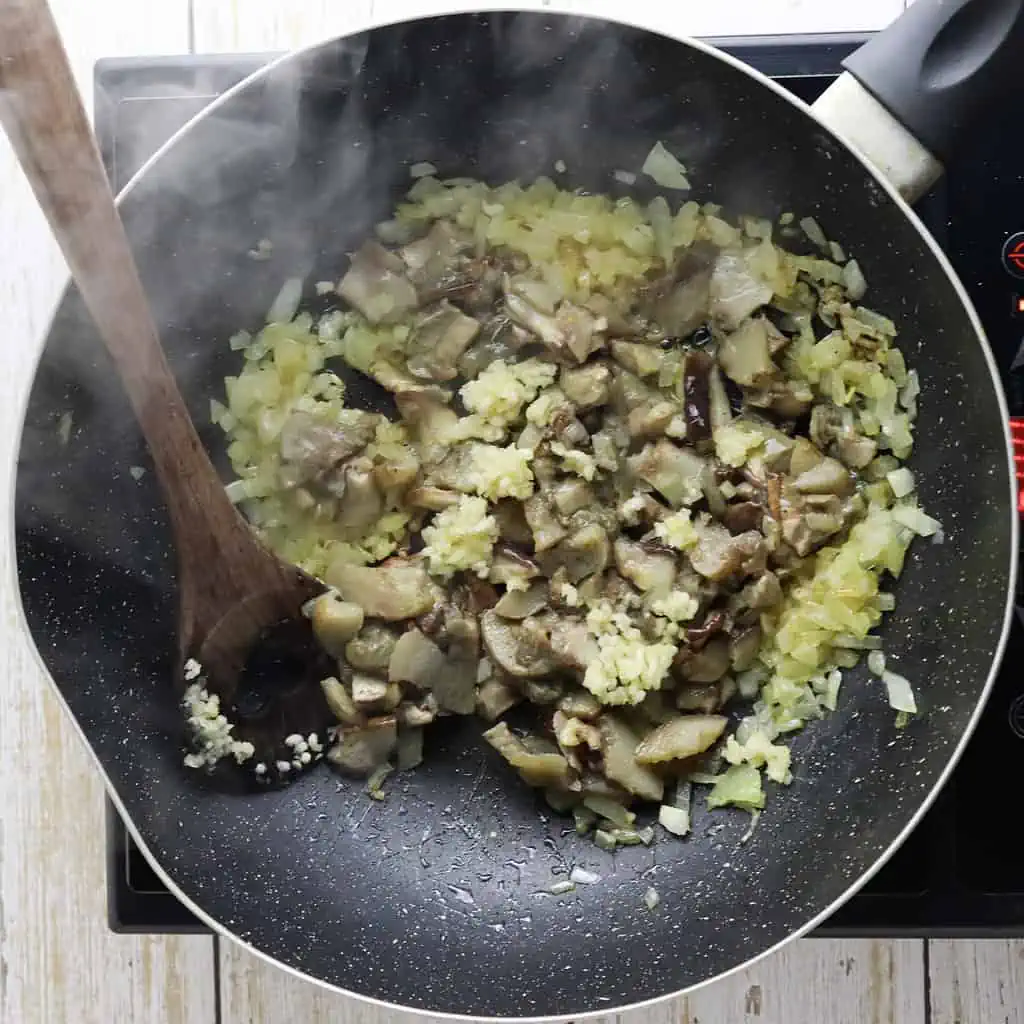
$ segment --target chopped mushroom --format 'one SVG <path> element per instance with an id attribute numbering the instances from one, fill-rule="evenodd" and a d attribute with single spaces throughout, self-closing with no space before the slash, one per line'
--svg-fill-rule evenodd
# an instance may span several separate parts
<path id="1" fill-rule="evenodd" d="M 651 544 L 634 542 L 620 536 L 614 543 L 614 550 L 616 566 L 621 575 L 636 585 L 641 591 L 659 594 L 666 594 L 671 590 L 677 571 L 676 559 L 671 549 Z"/>
<path id="2" fill-rule="evenodd" d="M 359 776 L 369 775 L 373 770 L 387 763 L 397 745 L 397 726 L 395 717 L 391 715 L 370 720 L 365 725 L 342 728 L 336 742 L 327 753 L 328 760 L 344 772 Z"/>
<path id="3" fill-rule="evenodd" d="M 598 329 L 598 323 L 588 310 L 568 302 L 562 302 L 556 313 L 556 321 L 561 331 L 565 346 L 578 363 L 582 363 L 594 352 L 603 346 L 604 340 Z"/>
<path id="4" fill-rule="evenodd" d="M 702 482 L 707 465 L 706 461 L 691 449 L 681 448 L 664 438 L 644 447 L 642 451 L 628 460 L 631 471 L 660 493 L 674 507 L 692 504 L 703 496 Z"/>
<path id="5" fill-rule="evenodd" d="M 730 648 L 728 640 L 724 637 L 720 636 L 712 639 L 699 651 L 694 652 L 681 648 L 677 660 L 677 666 L 684 678 L 695 683 L 712 683 L 722 678 L 730 668 Z"/>
<path id="6" fill-rule="evenodd" d="M 607 533 L 599 524 L 591 523 L 577 530 L 548 551 L 538 556 L 538 562 L 548 576 L 554 576 L 557 570 L 563 569 L 569 582 L 576 585 L 589 576 L 603 572 L 609 563 L 611 552 Z"/>
<path id="7" fill-rule="evenodd" d="M 344 601 L 337 593 L 327 592 L 315 601 L 312 608 L 311 620 L 314 632 L 318 641 L 327 652 L 336 658 L 343 657 L 346 644 L 356 636 L 363 627 L 364 619 L 364 612 L 361 606 L 353 602 Z"/>
<path id="8" fill-rule="evenodd" d="M 562 369 L 559 379 L 561 389 L 569 400 L 580 409 L 588 409 L 602 405 L 608 400 L 612 379 L 612 372 L 604 362 L 593 362 L 579 367 L 566 367 Z"/>
<path id="9" fill-rule="evenodd" d="M 672 718 L 647 735 L 637 747 L 635 753 L 636 759 L 639 763 L 648 765 L 693 757 L 709 749 L 722 735 L 728 722 L 727 717 L 712 715 L 689 715 Z"/>
<path id="10" fill-rule="evenodd" d="M 338 294 L 373 324 L 396 322 L 418 306 L 418 298 L 415 288 L 404 274 L 405 266 L 401 259 L 375 241 L 369 239 L 352 256 L 349 269 L 337 286 Z"/>
<path id="11" fill-rule="evenodd" d="M 641 378 L 657 374 L 664 361 L 664 354 L 658 349 L 648 345 L 634 342 L 615 340 L 609 346 L 612 358 L 623 367 Z"/>
<path id="12" fill-rule="evenodd" d="M 367 615 L 389 621 L 397 621 L 414 618 L 429 611 L 437 601 L 438 590 L 431 580 L 422 561 L 414 558 L 407 559 L 395 558 L 382 565 L 374 567 L 360 566 L 342 561 L 333 563 L 327 568 L 326 581 L 338 591 L 343 598 L 359 604 Z"/>
<path id="13" fill-rule="evenodd" d="M 514 735 L 505 722 L 500 722 L 483 734 L 488 743 L 507 761 L 516 769 L 527 784 L 534 787 L 564 786 L 569 780 L 570 765 L 555 744 L 540 737 L 530 736 L 524 738 Z"/>
<path id="14" fill-rule="evenodd" d="M 381 672 L 386 670 L 398 638 L 394 630 L 380 623 L 366 623 L 358 635 L 346 644 L 344 654 L 345 661 L 354 669 L 370 672 Z"/>
<path id="15" fill-rule="evenodd" d="M 549 550 L 566 537 L 567 533 L 558 520 L 546 496 L 540 493 L 535 493 L 522 504 L 526 520 L 532 532 L 535 549 L 538 553 Z"/>
<path id="16" fill-rule="evenodd" d="M 481 635 L 488 654 L 494 663 L 511 676 L 525 679 L 545 677 L 558 668 L 550 651 L 538 636 L 527 633 L 521 624 L 516 624 L 504 619 L 494 611 L 487 611 L 480 618 Z"/>
<path id="17" fill-rule="evenodd" d="M 642 799 L 658 801 L 662 798 L 664 787 L 662 780 L 645 765 L 637 760 L 636 753 L 640 739 L 625 722 L 614 714 L 606 713 L 598 721 L 602 741 L 603 771 L 606 777 Z"/>
<path id="18" fill-rule="evenodd" d="M 341 422 L 330 422 L 306 412 L 294 412 L 289 416 L 281 430 L 281 460 L 296 470 L 298 483 L 320 480 L 348 459 L 363 450 L 372 439 L 380 419 L 376 414 L 347 410 Z"/>
<path id="19" fill-rule="evenodd" d="M 370 460 L 360 460 L 360 464 L 349 464 L 343 471 L 344 487 L 338 503 L 336 519 L 339 524 L 352 534 L 361 535 L 379 520 L 384 508 L 384 497 L 378 487 Z"/>
<path id="20" fill-rule="evenodd" d="M 668 273 L 650 285 L 641 300 L 641 310 L 659 326 L 667 337 L 680 338 L 689 335 L 706 320 L 709 314 L 712 268 L 717 252 L 714 246 L 705 242 L 697 242 L 682 254 Z"/>
<path id="21" fill-rule="evenodd" d="M 321 681 L 321 689 L 328 707 L 340 723 L 348 725 L 364 724 L 365 720 L 363 712 L 357 707 L 351 695 L 344 685 L 335 677 L 327 677 Z"/>
<path id="22" fill-rule="evenodd" d="M 505 619 L 522 620 L 541 611 L 548 604 L 548 587 L 544 582 L 533 583 L 526 591 L 510 590 L 506 592 L 494 607 L 494 611 Z"/>
<path id="23" fill-rule="evenodd" d="M 759 532 L 751 531 L 735 536 L 731 535 L 726 527 L 714 521 L 698 521 L 695 525 L 699 540 L 688 553 L 693 567 L 703 576 L 719 583 L 738 575 L 751 575 L 763 567 L 765 553 L 765 540 Z"/>
<path id="24" fill-rule="evenodd" d="M 581 620 L 557 616 L 552 616 L 545 624 L 548 645 L 559 665 L 583 672 L 587 666 L 598 658 L 600 653 L 596 640 Z"/>
<path id="25" fill-rule="evenodd" d="M 495 721 L 523 700 L 522 693 L 504 680 L 497 678 L 487 679 L 480 687 L 476 696 L 476 712 L 489 721 Z"/>
<path id="26" fill-rule="evenodd" d="M 442 302 L 439 308 L 423 317 L 416 327 L 408 344 L 408 366 L 413 375 L 425 379 L 440 381 L 452 380 L 458 375 L 457 362 L 465 350 L 479 332 L 481 326 L 477 320 L 464 314 L 460 310 L 446 302 Z"/>
<path id="27" fill-rule="evenodd" d="M 394 645 L 387 667 L 389 681 L 410 683 L 422 691 L 432 691 L 436 679 L 446 670 L 447 660 L 440 648 L 417 628 L 412 628 L 403 633 Z"/>

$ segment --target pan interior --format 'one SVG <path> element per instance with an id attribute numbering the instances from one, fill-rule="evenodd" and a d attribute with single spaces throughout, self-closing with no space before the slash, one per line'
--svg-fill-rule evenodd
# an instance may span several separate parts
<path id="1" fill-rule="evenodd" d="M 432 1012 L 487 1016 L 553 1016 L 607 1010 L 690 987 L 764 952 L 837 901 L 907 826 L 948 762 L 981 697 L 1002 630 L 1011 555 L 1010 484 L 995 384 L 971 320 L 939 262 L 911 222 L 855 161 L 801 110 L 728 63 L 675 40 L 607 23 L 543 14 L 472 14 L 412 22 L 333 42 L 280 63 L 203 116 L 144 173 L 120 207 L 173 365 L 206 444 L 222 457 L 207 405 L 236 364 L 225 340 L 241 327 L 256 328 L 285 277 L 336 278 L 350 252 L 408 187 L 408 164 L 427 159 L 446 176 L 531 180 L 564 160 L 568 185 L 607 193 L 615 169 L 637 170 L 656 139 L 683 156 L 700 197 L 752 215 L 811 214 L 861 262 L 871 287 L 868 304 L 896 319 L 904 352 L 921 374 L 923 392 L 914 459 L 924 507 L 945 524 L 945 546 L 920 545 L 896 590 L 900 602 L 884 631 L 888 656 L 914 683 L 925 713 L 898 732 L 878 683 L 862 672 L 847 673 L 839 712 L 799 736 L 794 745 L 795 782 L 775 791 L 753 837 L 739 844 L 750 820 L 742 813 L 697 814 L 693 838 L 605 854 L 576 836 L 487 753 L 472 722 L 431 732 L 426 766 L 393 782 L 386 802 L 369 802 L 359 785 L 318 770 L 285 790 L 254 795 L 202 785 L 182 769 L 174 665 L 175 572 L 167 521 L 152 472 L 136 480 L 130 467 L 151 465 L 121 389 L 74 292 L 67 294 L 53 325 L 32 391 L 21 448 L 16 497 L 18 572 L 27 621 L 45 663 L 145 843 L 175 884 L 211 918 L 257 949 L 308 975 L 357 994 Z M 602 878 L 561 898 L 548 891 L 577 864 Z M 254 262 L 246 253 L 263 237 L 273 240 L 273 259 Z M 661 896 L 656 913 L 643 906 L 650 887 Z M 360 404 L 358 381 L 350 380 L 350 402 Z"/>

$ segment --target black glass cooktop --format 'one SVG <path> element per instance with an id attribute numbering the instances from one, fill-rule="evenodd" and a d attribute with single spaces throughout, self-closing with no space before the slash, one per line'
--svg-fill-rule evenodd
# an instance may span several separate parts
<path id="1" fill-rule="evenodd" d="M 889 864 L 814 934 L 834 936 L 1024 936 L 1024 868 L 1014 784 L 1024 766 L 1024 620 L 1019 613 L 1013 627 L 1003 668 L 983 719 L 957 771 L 931 811 Z M 1013 277 L 1013 234 L 1024 231 L 1024 141 L 1013 131 L 978 132 L 981 142 L 965 147 L 933 194 L 920 204 L 919 211 L 954 263 L 983 320 L 998 361 L 1013 414 L 1024 416 L 1024 280 Z M 96 124 L 106 165 L 116 188 L 121 188 L 145 159 L 172 133 L 219 94 L 269 60 L 268 55 L 149 58 L 102 61 L 96 67 Z M 108 882 L 110 924 L 114 930 L 140 932 L 198 931 L 204 928 L 160 883 L 111 807 L 108 816 L 109 846 Z M 793 37 L 719 40 L 720 44 L 805 99 L 813 100 L 838 73 L 840 62 L 864 37 Z M 1008 126 L 1018 122 L 1024 86 L 990 116 Z"/>

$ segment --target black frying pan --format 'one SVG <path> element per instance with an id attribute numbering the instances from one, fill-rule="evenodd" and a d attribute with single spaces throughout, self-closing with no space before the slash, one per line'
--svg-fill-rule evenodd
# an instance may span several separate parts
<path id="1" fill-rule="evenodd" d="M 698 192 L 742 213 L 810 213 L 859 260 L 872 286 L 871 305 L 898 321 L 904 352 L 921 373 L 923 393 L 914 460 L 924 504 L 945 525 L 945 546 L 919 545 L 897 589 L 900 603 L 884 629 L 887 652 L 916 686 L 925 713 L 897 732 L 878 683 L 848 672 L 839 711 L 795 738 L 795 782 L 775 795 L 749 842 L 740 846 L 747 815 L 698 813 L 693 838 L 605 854 L 567 831 L 484 746 L 475 723 L 452 723 L 431 733 L 426 766 L 397 780 L 383 804 L 323 768 L 281 790 L 255 794 L 202 785 L 183 769 L 175 665 L 175 581 L 169 529 L 153 473 L 136 482 L 128 468 L 149 463 L 131 412 L 74 293 L 67 294 L 54 321 L 29 400 L 17 478 L 17 563 L 26 620 L 41 656 L 138 836 L 171 885 L 202 918 L 266 956 L 347 993 L 437 1013 L 519 1017 L 602 1012 L 681 991 L 755 957 L 813 926 L 873 872 L 920 816 L 961 750 L 986 694 L 1006 628 L 1017 541 L 1003 402 L 976 316 L 942 255 L 895 193 L 800 104 L 739 64 L 701 46 L 615 24 L 544 14 L 455 15 L 381 28 L 284 59 L 239 87 L 183 131 L 126 191 L 120 206 L 173 365 L 199 425 L 236 361 L 225 340 L 241 326 L 257 327 L 283 276 L 337 277 L 344 259 L 406 188 L 409 162 L 429 159 L 447 175 L 531 179 L 564 159 L 573 185 L 606 192 L 614 169 L 636 169 L 656 138 L 685 156 Z M 853 68 L 940 157 L 982 93 L 1022 52 L 1020 3 L 986 0 L 950 4 L 920 0 L 896 27 L 898 59 L 889 32 Z M 934 167 L 906 139 L 897 153 L 869 122 L 884 120 L 877 105 L 852 126 L 910 196 Z M 603 878 L 561 899 L 541 895 L 574 864 Z M 275 240 L 274 259 L 256 263 L 244 254 L 263 236 Z M 928 89 L 938 95 L 941 119 L 917 102 Z M 70 411 L 72 437 L 63 445 L 56 424 Z M 653 914 L 642 903 L 651 886 L 662 900 Z M 968 61 L 955 60 L 957 34 L 967 39 Z M 902 80 L 878 79 L 877 68 L 900 68 Z M 221 437 L 204 427 L 212 451 Z M 833 96 L 833 121 L 846 102 Z"/>

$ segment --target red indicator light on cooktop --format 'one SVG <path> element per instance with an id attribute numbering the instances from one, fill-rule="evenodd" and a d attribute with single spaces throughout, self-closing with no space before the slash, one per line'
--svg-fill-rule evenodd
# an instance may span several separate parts
<path id="1" fill-rule="evenodd" d="M 1002 249 L 1002 261 L 1005 269 L 1015 277 L 1024 278 L 1024 231 L 1019 231 L 1007 237 Z"/>

